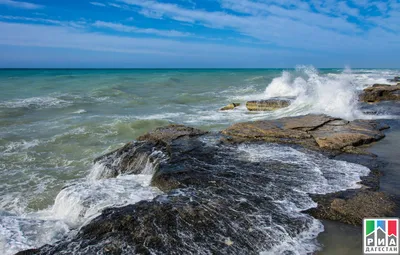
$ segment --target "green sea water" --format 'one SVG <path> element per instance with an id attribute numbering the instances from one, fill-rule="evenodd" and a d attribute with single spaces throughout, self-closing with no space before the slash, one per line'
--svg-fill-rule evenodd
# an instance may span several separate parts
<path id="1" fill-rule="evenodd" d="M 317 70 L 312 67 L 303 67 L 296 69 L 285 70 L 281 69 L 170 69 L 151 70 L 143 69 L 102 70 L 60 70 L 54 69 L 16 70 L 0 70 L 0 217 L 15 217 L 0 221 L 5 231 L 0 234 L 0 250 L 4 251 L 10 247 L 12 252 L 48 241 L 25 238 L 21 223 L 15 223 L 17 218 L 32 218 L 36 213 L 44 211 L 50 214 L 56 198 L 64 186 L 80 181 L 88 176 L 93 167 L 94 158 L 114 149 L 154 128 L 172 123 L 185 124 L 207 130 L 220 130 L 236 122 L 263 119 L 269 119 L 311 113 L 323 113 L 349 119 L 371 117 L 363 114 L 354 98 L 357 92 L 367 84 L 380 83 L 399 74 L 399 70 L 364 69 L 360 70 L 327 69 Z M 245 100 L 290 96 L 294 102 L 290 108 L 271 113 L 250 113 L 244 108 Z M 232 111 L 218 111 L 221 107 L 232 102 L 241 102 L 242 106 Z M 12 244 L 13 238 L 8 235 L 18 235 L 15 241 L 25 245 Z M 382 112 L 382 116 L 388 113 Z"/>

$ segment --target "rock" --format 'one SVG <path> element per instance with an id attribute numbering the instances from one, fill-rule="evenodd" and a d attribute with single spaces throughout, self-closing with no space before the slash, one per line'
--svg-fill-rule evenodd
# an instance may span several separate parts
<path id="1" fill-rule="evenodd" d="M 268 99 L 268 100 L 248 101 L 246 104 L 247 109 L 250 111 L 270 111 L 282 108 L 287 107 L 290 105 L 290 101 L 285 99 Z"/>
<path id="2" fill-rule="evenodd" d="M 366 110 L 362 112 L 364 113 L 362 114 L 371 115 L 377 115 L 378 112 L 375 110 Z"/>
<path id="3" fill-rule="evenodd" d="M 334 150 L 340 150 L 348 146 L 358 146 L 371 143 L 378 140 L 382 139 L 384 135 L 379 129 L 375 123 L 370 121 L 357 120 L 350 122 L 346 122 L 340 121 L 335 120 L 327 123 L 324 125 L 310 132 L 315 140 L 318 144 L 320 148 Z"/>
<path id="4" fill-rule="evenodd" d="M 358 146 L 371 143 L 381 139 L 385 136 L 381 131 L 379 125 L 373 121 L 356 120 L 351 122 L 340 119 L 329 117 L 325 115 L 307 115 L 305 116 L 284 118 L 276 120 L 266 120 L 235 124 L 221 132 L 226 136 L 225 141 L 232 142 L 266 141 L 270 142 L 299 144 L 314 149 L 325 149 L 338 151 L 342 150 L 349 151 L 348 146 Z"/>
<path id="5" fill-rule="evenodd" d="M 158 144 L 153 142 L 148 143 L 140 142 L 130 142 L 121 148 L 106 154 L 102 156 L 95 159 L 94 163 L 100 164 L 108 170 L 106 171 L 96 172 L 90 176 L 93 179 L 97 179 L 112 178 L 122 174 L 137 174 L 141 173 L 143 169 L 147 169 L 152 172 L 164 158 L 165 156 L 164 152 Z"/>
<path id="6" fill-rule="evenodd" d="M 299 212 L 297 208 L 308 208 L 313 205 L 311 197 L 322 205 L 306 212 L 316 217 L 335 219 L 347 223 L 358 224 L 360 217 L 381 217 L 389 215 L 392 208 L 392 200 L 377 192 L 378 175 L 371 174 L 363 179 L 364 189 L 354 190 L 348 193 L 333 193 L 326 195 L 308 195 L 307 193 L 318 193 L 315 189 L 332 181 L 333 185 L 341 181 L 342 175 L 336 174 L 341 163 L 302 147 L 295 152 L 287 146 L 257 142 L 270 139 L 298 142 L 305 140 L 312 142 L 314 147 L 319 147 L 313 135 L 320 128 L 326 128 L 320 132 L 330 139 L 328 130 L 342 132 L 344 127 L 352 131 L 356 130 L 371 135 L 369 128 L 379 130 L 379 126 L 373 122 L 360 123 L 347 121 L 322 115 L 308 115 L 303 117 L 286 118 L 274 121 L 264 121 L 236 124 L 224 131 L 246 139 L 248 143 L 219 143 L 220 134 L 209 133 L 190 127 L 175 125 L 159 128 L 140 137 L 140 141 L 128 143 L 124 147 L 97 159 L 106 163 L 113 158 L 109 166 L 114 167 L 112 172 L 142 174 L 146 166 L 138 163 L 139 155 L 160 159 L 150 184 L 165 192 L 152 200 L 105 210 L 97 217 L 77 231 L 75 236 L 68 236 L 53 245 L 48 245 L 20 254 L 206 254 L 257 254 L 282 244 L 282 236 L 301 241 L 305 232 L 310 231 L 315 227 L 315 220 L 309 215 Z M 337 159 L 350 158 L 357 161 L 369 163 L 372 156 L 340 154 Z M 289 158 L 277 160 L 267 153 L 282 150 L 293 153 Z M 159 150 L 164 157 L 152 156 Z M 360 166 L 353 165 L 354 171 L 360 171 Z M 370 215 L 367 210 L 373 210 Z"/>
<path id="7" fill-rule="evenodd" d="M 226 106 L 220 109 L 222 111 L 231 110 L 241 105 L 239 104 L 241 103 L 232 103 L 230 104 L 229 104 Z"/>
<path id="8" fill-rule="evenodd" d="M 194 137 L 206 134 L 208 132 L 186 126 L 173 124 L 165 127 L 161 127 L 156 129 L 153 131 L 141 136 L 136 139 L 139 141 L 150 141 L 156 143 L 160 143 L 167 144 L 174 140 L 179 138 L 182 137 Z"/>
<path id="9" fill-rule="evenodd" d="M 366 88 L 360 96 L 360 101 L 371 103 L 374 103 L 382 101 L 393 100 L 400 100 L 400 86 L 399 84 L 395 85 L 379 84 L 374 84 L 372 87 Z"/>
<path id="10" fill-rule="evenodd" d="M 138 137 L 137 142 L 131 142 L 120 148 L 95 159 L 94 163 L 102 164 L 108 170 L 99 173 L 95 176 L 91 176 L 96 179 L 105 178 L 111 178 L 123 174 L 139 174 L 144 169 L 148 169 L 148 171 L 155 171 L 161 161 L 165 159 L 165 157 L 168 153 L 163 146 L 181 137 L 196 137 L 207 133 L 207 132 L 197 129 L 181 125 L 169 125 L 169 126 L 157 128 L 157 129 L 142 136 Z"/>
<path id="11" fill-rule="evenodd" d="M 303 202 L 312 204 L 308 195 L 295 189 L 307 187 L 308 180 L 315 176 L 314 165 L 306 170 L 304 165 L 300 163 L 273 161 L 268 158 L 252 161 L 246 151 L 242 150 L 236 145 L 211 144 L 205 143 L 203 139 L 218 139 L 218 135 L 208 134 L 197 136 L 184 135 L 173 139 L 164 139 L 165 129 L 159 129 L 143 137 L 138 145 L 142 149 L 149 148 L 148 155 L 152 151 L 149 146 L 145 146 L 141 143 L 154 143 L 155 138 L 163 138 L 157 149 L 165 151 L 169 157 L 160 164 L 153 177 L 152 184 L 165 192 L 151 201 L 142 201 L 138 203 L 117 208 L 109 208 L 79 230 L 78 234 L 71 238 L 66 238 L 52 246 L 45 246 L 35 251 L 35 254 L 258 254 L 282 243 L 282 236 L 290 235 L 290 238 L 301 238 L 303 231 L 311 230 L 314 225 L 314 218 L 276 202 L 288 199 L 298 206 L 303 206 Z M 127 155 L 135 155 L 136 148 L 133 143 L 123 149 Z M 294 178 L 298 174 L 305 178 Z M 258 144 L 254 149 L 259 150 Z"/>
<path id="12" fill-rule="evenodd" d="M 357 190 L 341 192 L 328 195 L 314 195 L 312 196 L 318 204 L 318 208 L 313 208 L 307 211 L 309 213 L 316 218 L 337 221 L 353 225 L 362 225 L 363 218 L 386 217 L 393 216 L 396 205 L 391 198 L 382 192 L 374 191 L 365 189 L 361 190 Z"/>
<path id="13" fill-rule="evenodd" d="M 389 82 L 400 82 L 400 76 L 397 76 L 392 79 L 388 79 Z"/>

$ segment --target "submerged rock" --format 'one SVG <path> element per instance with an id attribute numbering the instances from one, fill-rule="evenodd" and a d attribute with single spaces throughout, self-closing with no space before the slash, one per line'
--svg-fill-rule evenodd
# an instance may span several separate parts
<path id="1" fill-rule="evenodd" d="M 392 79 L 388 79 L 389 82 L 400 82 L 400 76 L 397 76 Z"/>
<path id="2" fill-rule="evenodd" d="M 360 96 L 360 101 L 371 103 L 374 103 L 382 101 L 395 100 L 400 100 L 400 84 L 395 85 L 379 84 L 374 84 L 372 87 L 366 88 Z"/>
<path id="3" fill-rule="evenodd" d="M 246 104 L 247 109 L 250 111 L 271 111 L 276 110 L 282 108 L 288 107 L 290 104 L 291 103 L 290 100 L 282 99 L 268 99 L 268 100 L 248 101 Z"/>
<path id="4" fill-rule="evenodd" d="M 225 141 L 234 142 L 238 142 L 261 141 L 298 144 L 314 149 L 325 149 L 337 151 L 348 151 L 349 147 L 358 146 L 380 140 L 385 136 L 381 131 L 383 127 L 380 127 L 377 122 L 373 121 L 356 120 L 351 122 L 336 118 L 334 118 L 324 115 L 308 115 L 297 117 L 289 117 L 276 120 L 266 120 L 235 124 L 221 132 L 227 136 Z"/>
<path id="5" fill-rule="evenodd" d="M 237 107 L 241 105 L 240 103 L 232 103 L 230 104 L 229 104 L 224 107 L 220 109 L 221 111 L 232 110 Z"/>

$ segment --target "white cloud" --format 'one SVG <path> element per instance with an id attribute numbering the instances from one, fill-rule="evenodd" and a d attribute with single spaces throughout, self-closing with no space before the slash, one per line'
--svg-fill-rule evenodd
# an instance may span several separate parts
<path id="1" fill-rule="evenodd" d="M 118 23 L 113 23 L 101 21 L 96 21 L 93 25 L 96 27 L 102 28 L 106 28 L 122 32 L 135 33 L 149 34 L 154 35 L 168 37 L 184 37 L 192 35 L 190 33 L 182 32 L 174 30 L 161 30 L 150 28 L 140 28 L 133 26 L 129 26 Z"/>
<path id="2" fill-rule="evenodd" d="M 145 55 L 153 55 L 157 57 L 164 56 L 178 56 L 188 58 L 194 57 L 215 58 L 220 56 L 243 58 L 243 56 L 254 57 L 266 56 L 269 54 L 278 54 L 294 56 L 295 53 L 282 50 L 267 50 L 258 48 L 238 47 L 219 44 L 184 42 L 168 39 L 144 38 L 136 38 L 120 36 L 105 35 L 98 33 L 83 32 L 65 27 L 42 25 L 24 24 L 0 22 L 0 45 L 23 46 L 55 48 L 77 49 L 93 51 L 116 52 Z"/>
<path id="3" fill-rule="evenodd" d="M 359 9 L 350 7 L 348 5 L 346 2 L 343 1 L 338 3 L 338 7 L 339 13 L 343 14 L 357 17 L 360 14 Z"/>
<path id="4" fill-rule="evenodd" d="M 15 21 L 26 21 L 38 23 L 44 23 L 53 25 L 64 26 L 74 28 L 81 28 L 85 27 L 86 22 L 82 21 L 63 21 L 51 19 L 34 17 L 36 18 L 19 16 L 14 16 L 0 15 L 0 19 Z"/>
<path id="5" fill-rule="evenodd" d="M 143 10 L 139 11 L 140 14 L 146 17 L 156 19 L 162 19 L 163 13 L 152 10 L 146 9 L 141 9 Z"/>
<path id="6" fill-rule="evenodd" d="M 90 4 L 97 6 L 103 7 L 107 6 L 105 4 L 98 2 L 90 2 Z"/>
<path id="7" fill-rule="evenodd" d="M 174 4 L 169 4 L 152 1 L 126 0 L 120 0 L 128 4 L 141 7 L 141 14 L 144 11 L 157 13 L 159 18 L 166 17 L 178 21 L 182 21 L 200 24 L 207 27 L 222 29 L 233 29 L 244 35 L 250 36 L 257 39 L 281 45 L 294 44 L 286 42 L 284 38 L 297 38 L 296 40 L 303 40 L 313 38 L 320 34 L 335 38 L 341 38 L 344 36 L 330 30 L 348 33 L 355 33 L 359 31 L 356 25 L 352 24 L 341 18 L 335 17 L 331 17 L 316 13 L 309 12 L 302 9 L 294 10 L 287 9 L 274 5 L 267 5 L 263 3 L 240 0 L 239 2 L 231 0 L 222 0 L 223 6 L 233 9 L 239 12 L 250 14 L 250 16 L 234 15 L 222 12 L 210 12 L 203 10 L 198 10 L 186 9 Z M 322 41 L 319 37 L 315 41 Z M 293 27 L 299 28 L 293 31 Z M 298 45 L 302 43 L 297 41 Z M 330 45 L 330 41 L 326 43 Z"/>
<path id="8" fill-rule="evenodd" d="M 4 5 L 16 8 L 27 9 L 39 9 L 44 7 L 41 5 L 31 3 L 27 2 L 23 2 L 11 0 L 0 0 L 0 5 Z"/>

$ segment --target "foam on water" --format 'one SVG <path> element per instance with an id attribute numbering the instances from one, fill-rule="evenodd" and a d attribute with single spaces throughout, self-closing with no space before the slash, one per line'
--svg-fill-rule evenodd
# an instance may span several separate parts
<path id="1" fill-rule="evenodd" d="M 100 214 L 103 209 L 111 206 L 116 207 L 135 203 L 144 200 L 149 200 L 162 193 L 156 188 L 150 187 L 150 183 L 153 171 L 150 169 L 151 165 L 146 165 L 142 174 L 121 176 L 109 179 L 99 179 L 103 176 L 106 176 L 107 168 L 100 164 L 95 164 L 92 169 L 89 178 L 77 181 L 61 190 L 57 196 L 53 206 L 45 210 L 20 215 L 0 214 L 0 250 L 4 255 L 12 254 L 21 250 L 38 247 L 58 241 L 72 230 L 78 228 L 95 217 Z"/>
<path id="2" fill-rule="evenodd" d="M 335 73 L 321 73 L 315 68 L 311 66 L 298 66 L 295 70 L 289 71 L 283 71 L 281 75 L 272 79 L 263 93 L 242 93 L 240 88 L 236 95 L 231 98 L 232 101 L 238 101 L 259 100 L 273 98 L 288 98 L 293 102 L 289 107 L 272 112 L 260 112 L 258 116 L 245 116 L 251 119 L 257 119 L 260 117 L 270 119 L 314 113 L 319 114 L 324 114 L 349 120 L 360 119 L 387 118 L 388 115 L 377 116 L 367 115 L 360 110 L 360 105 L 358 101 L 358 96 L 361 90 L 376 83 L 392 84 L 387 79 L 392 78 L 399 73 L 393 71 L 369 70 L 365 72 L 357 70 L 353 71 L 348 68 L 341 72 Z M 247 112 L 244 106 L 235 110 L 238 116 L 239 115 Z"/>
<path id="3" fill-rule="evenodd" d="M 294 97 L 296 98 L 290 108 L 295 109 L 303 109 L 303 113 L 322 113 L 351 120 L 358 117 L 362 114 L 358 109 L 357 90 L 357 86 L 354 82 L 350 70 L 346 70 L 342 73 L 333 77 L 320 75 L 316 69 L 312 67 L 300 67 L 296 69 L 297 76 L 284 71 L 282 76 L 274 79 L 270 85 L 269 84 L 265 91 L 266 98 L 277 97 Z"/>
<path id="4" fill-rule="evenodd" d="M 149 186 L 152 175 L 129 175 L 125 176 L 120 176 L 116 178 L 107 179 L 78 183 L 65 188 L 59 193 L 56 199 L 50 215 L 57 219 L 61 219 L 70 226 L 76 228 L 99 214 L 102 209 L 111 206 L 116 207 L 135 203 L 144 200 L 150 199 L 161 193 L 155 188 Z"/>
<path id="5" fill-rule="evenodd" d="M 80 109 L 74 112 L 71 113 L 75 114 L 82 114 L 88 112 L 84 109 Z"/>
<path id="6" fill-rule="evenodd" d="M 19 251 L 36 247 L 49 243 L 52 243 L 56 240 L 60 239 L 70 231 L 69 227 L 63 221 L 40 219 L 33 215 L 20 216 L 6 215 L 5 216 L 0 214 L 0 250 L 3 255 L 14 254 Z"/>
<path id="7" fill-rule="evenodd" d="M 59 108 L 68 106 L 72 104 L 72 102 L 71 102 L 53 97 L 47 96 L 43 97 L 34 97 L 22 99 L 16 99 L 8 101 L 2 102 L 0 102 L 0 108 L 29 108 L 33 109 L 48 108 Z"/>
<path id="8" fill-rule="evenodd" d="M 325 194 L 353 188 L 359 188 L 360 177 L 368 175 L 370 170 L 363 166 L 342 161 L 334 160 L 329 159 L 321 154 L 309 151 L 305 153 L 286 146 L 271 144 L 265 144 L 261 145 L 240 145 L 237 150 L 244 153 L 243 159 L 255 162 L 268 162 L 275 161 L 294 166 L 294 171 L 290 169 L 280 169 L 275 172 L 271 172 L 277 185 L 289 183 L 290 187 L 293 191 L 292 197 L 290 194 L 278 194 L 274 192 L 275 188 L 271 187 L 269 195 L 273 197 L 274 201 L 282 206 L 282 214 L 290 215 L 290 217 L 308 217 L 300 212 L 311 208 L 316 207 L 316 203 L 306 194 Z M 280 244 L 276 246 L 271 250 L 260 253 L 264 255 L 281 254 L 289 251 L 295 254 L 309 254 L 314 252 L 319 249 L 316 239 L 319 233 L 323 231 L 323 226 L 318 220 L 313 219 L 312 224 L 295 237 L 288 235 L 284 237 Z"/>

